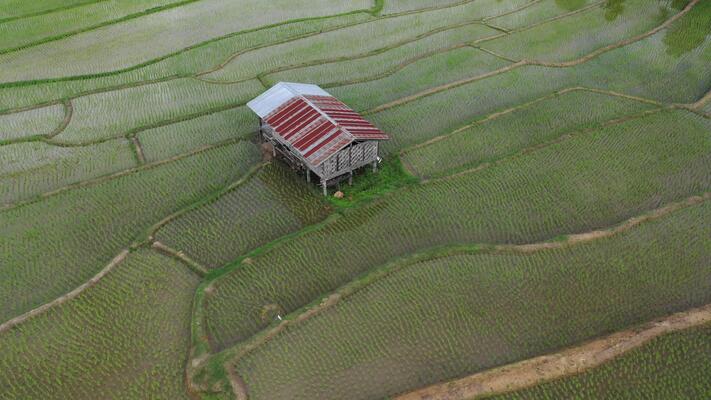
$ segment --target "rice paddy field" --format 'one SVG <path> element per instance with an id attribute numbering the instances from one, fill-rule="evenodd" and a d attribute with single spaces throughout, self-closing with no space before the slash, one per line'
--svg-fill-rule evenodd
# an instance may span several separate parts
<path id="1" fill-rule="evenodd" d="M 472 399 L 451 389 L 450 383 L 544 356 L 558 354 L 618 332 L 640 332 L 643 325 L 711 305 L 711 0 L 135 0 L 5 0 L 0 9 L 0 399 L 421 400 L 416 391 L 427 387 L 430 400 Z M 323 196 L 320 189 L 257 142 L 258 120 L 246 103 L 280 81 L 318 84 L 391 136 L 380 147 L 380 170 L 359 172 L 352 187 L 343 182 Z M 489 394 L 492 399 L 698 399 L 711 397 L 710 315 L 700 315 L 690 327 L 657 336 L 630 351 L 612 346 L 613 357 L 599 365 Z"/>

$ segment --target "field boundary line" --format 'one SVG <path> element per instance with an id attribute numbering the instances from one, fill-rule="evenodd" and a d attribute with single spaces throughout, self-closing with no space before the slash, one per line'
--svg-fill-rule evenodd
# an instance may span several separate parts
<path id="1" fill-rule="evenodd" d="M 463 378 L 434 385 L 405 394 L 394 397 L 394 400 L 471 400 L 484 396 L 511 392 L 535 386 L 542 383 L 579 374 L 600 366 L 644 345 L 657 337 L 711 323 L 711 304 L 677 313 L 625 330 L 560 351 L 477 373 Z"/>
<path id="2" fill-rule="evenodd" d="M 474 167 L 461 170 L 450 170 L 448 174 L 431 178 L 421 178 L 420 183 L 424 185 L 434 182 L 444 181 L 479 172 L 488 168 L 523 157 L 532 153 L 546 148 L 577 136 L 588 134 L 608 127 L 620 124 L 636 119 L 644 118 L 650 115 L 662 112 L 674 108 L 672 107 L 665 108 L 660 107 L 634 113 L 602 122 L 596 126 L 580 130 L 576 130 L 570 131 L 550 140 L 546 141 L 521 149 L 515 153 L 490 161 L 481 163 Z M 420 176 L 410 170 L 408 172 L 416 176 Z"/>
<path id="3" fill-rule="evenodd" d="M 179 261 L 187 266 L 189 270 L 201 278 L 203 278 L 208 274 L 208 269 L 204 266 L 185 254 L 184 252 L 174 249 L 166 245 L 159 241 L 154 241 L 151 245 L 152 248 L 158 252 L 175 259 Z"/>
<path id="4" fill-rule="evenodd" d="M 90 79 L 119 75 L 120 74 L 137 70 L 160 62 L 167 59 L 198 48 L 203 47 L 218 41 L 244 34 L 296 23 L 335 18 L 358 14 L 367 14 L 373 16 L 373 19 L 347 24 L 333 28 L 334 30 L 344 28 L 350 26 L 371 22 L 380 19 L 420 13 L 459 6 L 473 2 L 478 0 L 467 0 L 460 3 L 431 8 L 426 10 L 414 10 L 382 16 L 374 16 L 372 12 L 374 8 L 366 9 L 354 10 L 337 14 L 315 17 L 309 17 L 297 18 L 276 23 L 230 33 L 201 42 L 192 45 L 162 56 L 152 59 L 147 60 L 141 63 L 124 68 L 98 73 L 59 77 L 43 79 L 5 82 L 0 83 L 0 89 L 11 87 L 24 86 L 46 83 L 53 83 L 66 81 Z M 310 35 L 316 35 L 327 32 L 325 30 L 321 32 L 316 32 Z M 299 36 L 293 39 L 298 40 Z"/>
<path id="5" fill-rule="evenodd" d="M 35 135 L 5 140 L 0 140 L 0 147 L 3 146 L 29 142 L 38 141 L 42 141 L 49 145 L 68 148 L 77 147 L 85 147 L 100 144 L 114 140 L 126 139 L 130 139 L 145 131 L 159 128 L 226 111 L 232 110 L 246 105 L 246 102 L 236 102 L 210 108 L 194 113 L 181 115 L 177 117 L 163 120 L 133 128 L 127 131 L 114 135 L 96 139 L 76 142 L 62 142 L 54 138 L 60 134 L 66 129 L 66 125 L 54 135 Z M 67 125 L 71 122 L 67 119 Z"/>
<path id="6" fill-rule="evenodd" d="M 34 42 L 27 43 L 19 46 L 2 49 L 0 51 L 0 55 L 10 54 L 56 41 L 70 38 L 77 35 L 97 30 L 114 25 L 118 25 L 125 22 L 145 16 L 159 13 L 168 10 L 181 7 L 193 3 L 201 1 L 202 0 L 183 0 L 173 3 L 171 3 L 156 7 L 149 8 L 130 14 L 125 15 L 122 17 L 109 20 L 85 27 L 69 31 L 64 33 L 46 37 Z M 105 0 L 101 0 L 96 2 L 82 4 L 82 6 L 88 6 Z M 79 5 L 72 7 L 68 7 L 66 10 L 81 7 Z M 54 12 L 60 12 L 65 10 L 58 10 Z"/>
<path id="7" fill-rule="evenodd" d="M 141 165 L 146 164 L 146 159 L 143 150 L 142 146 L 137 135 L 135 135 L 131 137 L 130 141 L 132 144 L 138 164 Z"/>
<path id="8" fill-rule="evenodd" d="M 547 95 L 542 96 L 530 101 L 486 115 L 451 131 L 434 137 L 427 140 L 402 149 L 397 153 L 401 156 L 405 155 L 411 152 L 431 145 L 459 134 L 476 126 L 488 123 L 501 117 L 535 105 L 539 103 L 559 97 L 569 93 L 578 91 L 595 93 L 605 95 L 612 97 L 619 97 L 656 106 L 663 109 L 666 105 L 658 101 L 611 91 L 579 86 L 575 86 L 556 91 Z M 615 121 L 623 117 L 619 117 L 606 121 L 602 121 L 597 128 L 604 127 L 606 122 L 611 121 Z M 407 170 L 417 176 L 411 168 Z M 627 114 L 631 116 L 637 114 Z M 673 108 L 672 105 L 667 107 Z"/>
<path id="9" fill-rule="evenodd" d="M 703 111 L 702 108 L 707 104 L 711 103 L 711 90 L 709 90 L 704 96 L 694 103 L 690 105 L 690 107 L 698 111 Z"/>
<path id="10" fill-rule="evenodd" d="M 253 166 L 243 175 L 237 180 L 205 196 L 177 211 L 163 218 L 163 219 L 149 227 L 144 234 L 144 238 L 139 241 L 132 244 L 130 248 L 136 248 L 156 240 L 155 236 L 164 226 L 190 212 L 198 209 L 202 207 L 216 202 L 224 196 L 237 189 L 249 181 L 269 163 L 267 162 L 261 162 Z M 209 271 L 206 268 L 206 273 Z"/>
<path id="11" fill-rule="evenodd" d="M 282 72 L 303 68 L 326 65 L 340 62 L 357 60 L 381 54 L 423 39 L 436 34 L 471 25 L 480 25 L 496 31 L 503 32 L 475 40 L 473 43 L 491 40 L 507 35 L 505 29 L 492 27 L 485 22 L 486 20 L 513 13 L 527 8 L 541 0 L 535 0 L 518 8 L 504 13 L 462 22 L 457 24 L 442 26 L 388 46 L 360 54 L 318 60 L 297 64 L 286 65 L 270 71 L 259 73 L 264 77 Z M 221 84 L 240 83 L 253 78 L 244 78 L 232 81 L 204 78 L 200 80 L 210 83 Z M 431 55 L 442 53 L 464 46 L 464 44 L 459 44 L 430 51 Z M 359 22 L 352 25 L 368 23 L 387 18 L 397 17 L 414 13 L 406 12 L 407 13 L 392 14 L 373 20 Z M 195 75 L 199 77 L 216 72 L 224 68 L 229 62 L 223 65 Z M 251 51 L 282 44 L 278 42 L 250 49 L 235 55 L 235 57 Z M 380 79 L 384 77 L 376 74 L 375 76 L 359 79 L 357 83 Z M 344 83 L 336 82 L 321 86 L 328 87 L 344 86 L 352 83 L 347 81 Z M 421 55 L 400 64 L 408 65 L 417 60 L 425 58 Z M 470 3 L 477 0 L 471 0 L 458 5 Z M 349 27 L 345 26 L 332 30 L 339 30 Z M 295 41 L 302 38 L 296 38 L 285 42 Z M 442 8 L 450 8 L 454 6 L 450 5 Z M 305 37 L 315 36 L 312 33 Z M 326 33 L 331 31 L 324 31 L 319 33 Z"/>
<path id="12" fill-rule="evenodd" d="M 493 56 L 512 63 L 516 63 L 522 61 L 520 60 L 515 60 L 499 53 L 479 46 L 475 43 L 471 43 L 469 46 L 473 48 L 477 49 Z"/>
<path id="13" fill-rule="evenodd" d="M 543 1 L 544 0 L 532 0 L 522 6 L 508 11 L 497 15 L 483 18 L 482 21 L 486 22 L 490 20 L 498 18 L 517 13 L 530 7 Z"/>
<path id="14" fill-rule="evenodd" d="M 207 83 L 223 83 L 227 84 L 244 82 L 249 79 L 232 82 L 226 81 L 216 81 L 199 78 L 203 75 L 215 72 L 223 67 L 218 66 L 201 72 L 182 74 L 175 74 L 149 80 L 137 81 L 83 91 L 67 97 L 63 100 L 70 100 L 91 95 L 150 85 L 185 78 L 194 78 Z M 268 43 L 239 51 L 230 57 L 236 57 L 240 55 L 263 48 L 274 46 L 329 32 L 376 21 L 385 18 L 390 18 L 423 12 L 415 10 L 375 18 L 341 25 L 317 32 L 294 36 L 280 41 Z M 124 70 L 117 70 L 113 75 L 129 72 L 154 64 L 210 43 L 231 37 L 252 32 L 250 31 L 232 33 L 224 37 L 216 38 L 198 45 L 183 49 L 184 50 L 155 60 L 155 62 L 144 63 Z M 43 102 L 32 105 L 0 110 L 0 115 L 12 114 L 62 103 L 62 98 L 49 101 Z M 535 0 L 521 7 L 502 14 L 483 18 L 481 21 L 517 12 L 543 0 Z M 348 13 L 329 16 L 303 19 L 304 20 L 335 18 L 341 16 L 366 12 L 361 10 Z M 294 20 L 272 26 L 263 27 L 255 30 L 268 29 L 283 25 L 304 21 Z M 470 3 L 477 0 L 469 0 L 456 4 L 434 9 L 447 8 Z M 14 84 L 18 82 L 9 82 L 13 85 L 0 83 L 0 89 L 11 86 L 21 86 Z M 44 82 L 36 81 L 27 81 L 33 84 Z M 89 78 L 98 78 L 102 76 L 92 76 Z M 500 36 L 492 37 L 486 39 L 493 39 Z M 56 78 L 48 81 L 55 82 Z"/>
<path id="15" fill-rule="evenodd" d="M 237 143 L 248 140 L 244 138 L 233 138 L 217 143 L 208 145 L 204 145 L 194 149 L 189 152 L 181 154 L 168 158 L 110 174 L 78 182 L 55 189 L 41 194 L 28 199 L 13 203 L 9 203 L 0 205 L 0 213 L 9 210 L 32 204 L 67 191 L 84 187 L 98 184 L 137 172 L 158 167 L 163 165 L 199 154 L 213 149 Z"/>
<path id="16" fill-rule="evenodd" d="M 528 253 L 570 247 L 611 237 L 627 231 L 644 223 L 664 217 L 676 211 L 711 200 L 711 192 L 706 192 L 700 195 L 695 195 L 681 201 L 670 203 L 662 207 L 645 212 L 604 229 L 599 229 L 584 233 L 565 235 L 563 240 L 554 240 L 518 245 L 495 245 L 483 243 L 438 246 L 423 249 L 402 257 L 397 258 L 369 270 L 336 289 L 322 295 L 312 303 L 290 313 L 278 324 L 267 327 L 246 340 L 200 360 L 199 364 L 204 366 L 209 358 L 224 359 L 224 368 L 230 368 L 245 356 L 273 339 L 289 327 L 303 322 L 338 304 L 342 300 L 380 280 L 425 261 L 462 254 L 511 253 Z M 199 391 L 201 385 L 191 380 L 191 386 Z"/>
<path id="17" fill-rule="evenodd" d="M 299 18 L 278 23 L 230 33 L 201 42 L 192 45 L 162 56 L 152 59 L 124 68 L 98 73 L 59 77 L 34 80 L 13 81 L 0 83 L 0 89 L 11 87 L 28 86 L 45 83 L 54 83 L 68 81 L 91 79 L 118 75 L 124 73 L 134 71 L 160 62 L 167 59 L 198 48 L 206 46 L 215 42 L 248 33 L 264 30 L 295 23 L 340 17 L 357 14 L 370 14 L 369 10 L 356 10 L 348 12 L 318 17 L 313 17 Z"/>
<path id="18" fill-rule="evenodd" d="M 475 2 L 476 0 L 466 0 L 458 3 L 450 4 L 446 4 L 443 6 L 436 6 L 423 9 L 411 10 L 403 12 L 376 16 L 372 19 L 350 23 L 322 30 L 323 31 L 301 35 L 281 41 L 269 43 L 240 51 L 231 55 L 221 63 L 214 67 L 196 74 L 198 76 L 210 74 L 221 70 L 238 57 L 246 53 L 264 48 L 275 46 L 310 37 L 356 26 L 376 22 L 382 20 L 395 18 L 410 15 L 430 12 L 449 8 L 453 8 Z M 268 75 L 269 73 L 263 74 Z"/>
<path id="19" fill-rule="evenodd" d="M 479 75 L 459 80 L 431 88 L 425 90 L 384 104 L 371 109 L 366 110 L 361 113 L 364 115 L 370 115 L 411 102 L 415 100 L 445 91 L 453 88 L 501 74 L 526 65 L 529 65 L 527 61 L 522 60 L 513 64 Z"/>
<path id="20" fill-rule="evenodd" d="M 615 43 L 600 48 L 580 58 L 571 61 L 555 63 L 538 61 L 530 61 L 533 65 L 537 65 L 556 68 L 563 67 L 569 67 L 579 65 L 588 61 L 600 55 L 610 51 L 639 41 L 649 37 L 666 28 L 680 18 L 687 14 L 700 0 L 691 0 L 686 6 L 685 8 L 668 19 L 660 25 L 649 31 Z"/>
<path id="21" fill-rule="evenodd" d="M 124 249 L 116 256 L 98 273 L 89 280 L 71 291 L 48 303 L 46 303 L 19 316 L 0 324 L 0 334 L 14 327 L 35 316 L 43 313 L 51 308 L 58 306 L 78 296 L 85 290 L 93 286 L 97 283 L 117 266 L 126 259 L 129 253 L 129 249 Z"/>
<path id="22" fill-rule="evenodd" d="M 45 136 L 48 140 L 49 139 L 63 132 L 70 123 L 72 119 L 74 111 L 72 101 L 68 99 L 63 101 L 62 102 L 65 114 L 65 116 L 57 128 L 56 128 L 51 132 Z"/>
<path id="23" fill-rule="evenodd" d="M 483 27 L 487 27 L 480 18 L 475 20 L 470 20 L 451 25 L 442 26 L 387 46 L 365 52 L 352 55 L 328 58 L 295 64 L 286 65 L 269 71 L 261 72 L 258 76 L 268 77 L 268 76 L 282 72 L 311 67 L 322 66 L 343 62 L 353 61 L 378 55 L 388 52 L 435 35 L 444 32 L 468 26 L 479 25 Z M 236 80 L 225 80 L 205 78 L 200 79 L 208 83 L 223 84 L 228 84 L 241 83 L 255 78 L 253 77 L 248 77 Z M 493 39 L 502 35 L 491 35 L 488 39 Z M 201 77 L 208 74 L 203 73 L 195 75 Z M 210 72 L 213 73 L 222 70 L 220 69 Z"/>
<path id="24" fill-rule="evenodd" d="M 525 59 L 506 67 L 480 75 L 462 79 L 438 86 L 433 87 L 411 95 L 374 107 L 363 112 L 364 115 L 372 114 L 400 106 L 407 103 L 461 86 L 507 72 L 514 69 L 524 66 L 539 66 L 553 68 L 565 68 L 575 66 L 589 61 L 597 57 L 602 54 L 647 38 L 666 28 L 674 22 L 688 13 L 700 0 L 692 0 L 683 10 L 671 17 L 660 25 L 645 33 L 605 46 L 577 59 L 561 63 L 549 63 L 538 61 Z"/>
<path id="25" fill-rule="evenodd" d="M 470 25 L 481 25 L 497 31 L 504 32 L 475 40 L 473 43 L 491 40 L 502 37 L 507 35 L 504 29 L 491 27 L 484 21 L 517 12 L 527 8 L 542 0 L 534 0 L 518 8 L 499 14 L 440 27 L 420 34 L 416 36 L 388 46 L 368 52 L 354 55 L 319 60 L 298 64 L 292 64 L 259 74 L 264 77 L 286 71 L 303 68 L 361 59 L 380 54 L 426 38 L 435 34 Z M 219 84 L 241 83 L 251 78 L 245 78 L 238 80 L 222 80 L 203 78 L 204 82 Z M 391 14 L 372 20 L 355 23 L 351 26 L 373 22 L 382 19 L 414 14 L 416 12 L 405 12 L 396 14 Z M 431 55 L 453 50 L 464 46 L 466 44 L 459 44 L 431 51 Z M 379 79 L 398 71 L 396 70 L 390 73 L 359 79 L 355 83 L 366 82 Z M 199 77 L 216 72 L 224 68 L 228 63 L 223 63 L 224 65 L 196 74 Z M 249 49 L 234 56 L 236 57 L 245 53 L 262 48 L 283 44 L 277 42 Z M 324 87 L 333 87 L 349 85 L 353 81 L 347 81 L 344 83 L 336 82 L 324 85 Z M 452 5 L 448 5 L 444 7 L 434 8 L 434 10 L 453 7 L 470 3 L 477 0 L 472 0 Z M 421 55 L 400 64 L 408 65 L 417 60 L 425 58 Z M 350 26 L 342 26 L 332 30 L 343 29 Z M 302 38 L 296 38 L 285 42 L 295 41 Z M 326 33 L 333 30 L 324 31 L 319 33 Z M 304 37 L 314 36 L 312 33 Z"/>
<path id="26" fill-rule="evenodd" d="M 38 11 L 31 13 L 8 17 L 0 19 L 0 24 L 17 20 L 30 18 L 54 13 L 72 9 L 76 8 L 80 8 L 89 5 L 91 5 L 108 1 L 109 0 L 94 0 L 83 3 L 80 3 L 67 6 L 58 7 L 53 9 Z"/>
<path id="27" fill-rule="evenodd" d="M 48 101 L 38 103 L 30 105 L 0 110 L 0 115 L 5 115 L 19 113 L 60 104 L 64 102 L 92 95 L 122 90 L 136 87 L 147 86 L 179 79 L 189 78 L 193 75 L 179 74 L 175 74 L 159 78 L 125 83 L 117 85 L 103 87 L 77 92 L 76 94 Z"/>

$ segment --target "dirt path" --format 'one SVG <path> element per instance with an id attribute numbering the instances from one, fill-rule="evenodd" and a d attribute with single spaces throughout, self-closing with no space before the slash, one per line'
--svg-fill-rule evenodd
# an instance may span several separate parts
<path id="1" fill-rule="evenodd" d="M 367 286 L 422 260 L 463 253 L 474 253 L 483 251 L 518 252 L 527 253 L 575 245 L 610 237 L 629 230 L 643 223 L 657 219 L 683 208 L 699 204 L 711 200 L 711 191 L 700 196 L 693 196 L 683 201 L 672 203 L 639 216 L 631 218 L 618 225 L 605 229 L 567 236 L 565 240 L 544 242 L 520 245 L 505 245 L 453 246 L 441 249 L 436 255 L 431 255 L 426 251 L 416 253 L 404 259 L 396 260 L 372 271 L 370 279 L 362 279 L 348 283 L 323 298 L 320 303 L 295 315 L 291 315 L 277 325 L 254 336 L 241 346 L 223 351 L 222 355 L 229 354 L 224 366 L 230 373 L 230 383 L 234 390 L 238 390 L 245 395 L 237 399 L 246 400 L 247 388 L 233 369 L 236 362 L 243 357 L 271 340 L 288 328 L 306 321 L 337 304 Z M 464 399 L 468 397 L 446 397 L 453 393 L 461 393 L 469 397 L 480 394 L 493 392 L 469 393 L 474 390 L 484 390 L 484 383 L 496 382 L 500 379 L 508 385 L 512 382 L 517 382 L 527 376 L 522 372 L 509 373 L 510 366 L 477 374 L 452 383 L 443 383 L 396 398 L 400 400 L 445 400 Z M 525 367 L 521 370 L 533 374 L 536 378 L 529 386 L 544 379 L 535 374 L 540 365 L 547 365 L 534 360 L 560 359 L 568 363 L 569 357 L 545 356 L 523 362 Z M 625 332 L 639 332 L 635 329 L 610 336 L 614 338 L 625 337 Z M 199 383 L 190 380 L 196 391 L 200 391 Z M 711 304 L 705 310 L 711 322 Z M 680 319 L 676 315 L 663 320 L 676 321 Z M 590 343 L 607 342 L 609 338 L 604 338 Z M 695 321 L 699 317 L 692 313 L 691 320 Z M 557 363 L 550 370 L 556 372 Z M 590 359 L 584 352 L 583 359 Z M 666 323 L 654 325 L 666 327 Z M 637 337 L 632 343 L 640 341 Z M 610 358 L 621 353 L 614 353 Z M 202 365 L 207 360 L 200 360 Z M 443 397 L 426 397 L 436 395 Z M 461 386 L 466 389 L 457 389 Z"/>
<path id="2" fill-rule="evenodd" d="M 691 105 L 691 109 L 692 108 L 696 110 L 702 110 L 702 109 L 706 104 L 711 103 L 711 90 L 709 90 L 709 92 L 695 103 Z"/>
<path id="3" fill-rule="evenodd" d="M 181 251 L 176 250 L 158 241 L 152 243 L 151 247 L 157 251 L 172 258 L 176 259 L 180 261 L 186 265 L 189 269 L 201 278 L 205 277 L 209 273 L 207 268 L 191 258 Z"/>
<path id="4" fill-rule="evenodd" d="M 78 296 L 85 290 L 93 286 L 97 283 L 123 261 L 125 260 L 129 253 L 129 249 L 124 249 L 102 270 L 88 281 L 66 294 L 48 303 L 42 305 L 19 316 L 0 324 L 0 333 L 4 332 L 33 317 L 46 311 L 51 308 L 62 304 Z"/>
<path id="5" fill-rule="evenodd" d="M 673 332 L 711 323 L 711 304 L 703 307 L 690 310 L 659 319 L 639 327 L 616 333 L 560 352 L 531 359 L 475 374 L 458 380 L 435 385 L 396 397 L 395 400 L 467 400 L 482 396 L 519 390 L 552 380 L 580 373 L 600 365 L 639 347 L 659 336 Z"/>
<path id="6" fill-rule="evenodd" d="M 584 233 L 568 235 L 565 241 L 556 241 L 519 245 L 498 245 L 494 247 L 497 250 L 527 253 L 548 249 L 557 249 L 580 243 L 588 242 L 600 239 L 608 238 L 631 229 L 645 222 L 651 221 L 660 218 L 678 210 L 705 202 L 711 200 L 711 191 L 699 196 L 694 196 L 680 202 L 671 203 L 666 206 L 656 209 L 646 214 L 634 217 L 615 227 L 602 230 L 597 230 Z"/>

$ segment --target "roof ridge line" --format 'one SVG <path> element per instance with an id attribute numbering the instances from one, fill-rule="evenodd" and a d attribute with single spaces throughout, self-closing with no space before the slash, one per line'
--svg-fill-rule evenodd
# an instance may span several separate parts
<path id="1" fill-rule="evenodd" d="M 352 133 L 331 117 L 324 111 L 319 107 L 317 106 L 303 94 L 294 92 L 294 90 L 289 86 L 289 90 L 297 96 L 301 98 L 310 106 L 316 110 L 325 118 L 335 126 L 344 132 L 350 137 L 351 141 L 356 141 L 355 137 Z M 329 94 L 334 99 L 336 98 Z"/>

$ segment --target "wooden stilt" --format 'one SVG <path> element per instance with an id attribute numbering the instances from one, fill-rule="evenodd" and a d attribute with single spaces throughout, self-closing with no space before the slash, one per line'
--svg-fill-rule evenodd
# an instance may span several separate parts
<path id="1" fill-rule="evenodd" d="M 373 172 L 377 172 L 377 161 L 374 161 L 372 164 Z"/>
<path id="2" fill-rule="evenodd" d="M 307 165 L 306 168 L 306 175 L 307 183 L 310 183 L 311 181 L 310 170 Z"/>
<path id="3" fill-rule="evenodd" d="M 352 186 L 353 182 L 353 172 L 351 169 L 349 176 L 349 180 L 348 182 L 349 186 Z"/>
<path id="4" fill-rule="evenodd" d="M 327 181 L 324 179 L 322 179 L 323 193 L 323 194 L 326 198 L 328 196 L 327 187 Z"/>

